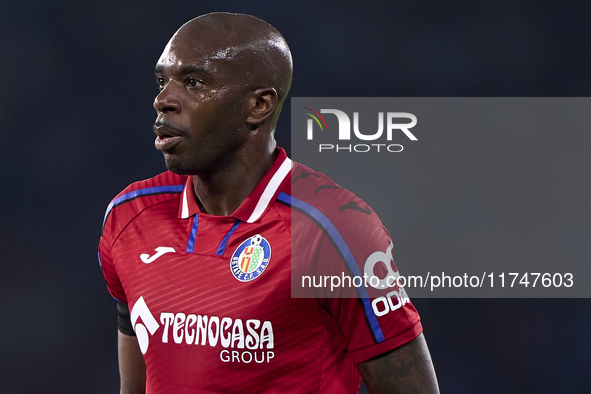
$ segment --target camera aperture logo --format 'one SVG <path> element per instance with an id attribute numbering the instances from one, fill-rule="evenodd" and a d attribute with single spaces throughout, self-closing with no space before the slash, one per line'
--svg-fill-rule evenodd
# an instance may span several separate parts
<path id="1" fill-rule="evenodd" d="M 316 133 L 326 134 L 330 133 L 330 137 L 322 136 L 323 143 L 318 144 L 319 152 L 347 152 L 351 153 L 384 152 L 396 153 L 404 151 L 403 145 L 396 143 L 392 143 L 394 135 L 399 133 L 412 141 L 418 140 L 410 129 L 417 125 L 417 117 L 411 113 L 403 112 L 377 112 L 378 123 L 377 131 L 371 133 L 361 132 L 359 124 L 360 112 L 353 112 L 353 122 L 347 113 L 338 109 L 321 109 L 317 111 L 308 107 L 301 107 L 306 111 L 302 112 L 308 116 L 307 123 L 307 140 L 314 140 Z M 329 130 L 328 124 L 323 114 L 331 114 L 335 116 L 338 123 L 338 136 L 334 132 Z M 334 143 L 325 143 L 327 138 L 333 140 L 338 137 L 338 142 Z M 356 140 L 364 141 L 364 143 L 348 143 Z M 383 137 L 385 129 L 385 140 Z M 331 125 L 331 130 L 335 129 Z"/>

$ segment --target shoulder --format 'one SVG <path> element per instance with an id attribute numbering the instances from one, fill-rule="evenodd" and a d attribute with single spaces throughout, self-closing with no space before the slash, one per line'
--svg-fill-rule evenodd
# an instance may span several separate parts
<path id="1" fill-rule="evenodd" d="M 365 225 L 382 227 L 381 222 L 376 214 L 368 204 L 352 192 L 340 186 L 325 174 L 313 170 L 301 164 L 294 162 L 291 184 L 291 208 L 300 212 L 321 224 L 328 226 L 328 222 L 344 230 L 352 228 L 352 222 L 356 227 Z"/>
<path id="2" fill-rule="evenodd" d="M 297 254 L 302 259 L 302 269 L 306 272 L 314 268 L 314 262 L 323 261 L 323 267 L 330 271 L 339 272 L 343 264 L 354 274 L 360 274 L 368 258 L 377 251 L 387 251 L 391 244 L 391 236 L 373 209 L 364 201 L 348 190 L 344 189 L 327 176 L 302 165 L 294 163 L 289 201 L 284 203 L 291 207 L 291 226 L 292 242 Z M 328 264 L 332 260 L 336 265 Z"/>
<path id="3" fill-rule="evenodd" d="M 143 211 L 150 207 L 163 202 L 171 200 L 179 200 L 186 183 L 187 177 L 174 174 L 168 171 L 151 178 L 135 182 L 131 184 L 123 190 L 110 202 L 105 213 L 103 223 L 103 233 L 108 232 L 112 234 L 116 233 Z"/>

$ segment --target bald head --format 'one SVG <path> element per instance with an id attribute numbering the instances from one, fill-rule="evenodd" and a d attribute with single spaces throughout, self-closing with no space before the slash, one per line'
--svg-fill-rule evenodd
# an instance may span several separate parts
<path id="1" fill-rule="evenodd" d="M 272 87 L 277 91 L 279 104 L 283 102 L 291 86 L 292 74 L 292 57 L 287 43 L 281 34 L 271 25 L 255 17 L 243 14 L 221 13 L 210 13 L 193 19 L 183 25 L 172 38 L 169 44 L 180 41 L 185 45 L 189 45 L 196 51 L 209 51 L 207 57 L 210 61 L 224 62 L 233 66 L 243 82 L 248 88 L 253 89 L 264 87 Z"/>

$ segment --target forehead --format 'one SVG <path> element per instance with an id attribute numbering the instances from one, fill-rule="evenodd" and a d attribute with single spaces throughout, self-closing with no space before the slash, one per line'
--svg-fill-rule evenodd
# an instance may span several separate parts
<path id="1" fill-rule="evenodd" d="M 208 72 L 213 73 L 225 70 L 230 71 L 236 71 L 239 64 L 238 56 L 243 47 L 232 42 L 226 38 L 207 29 L 194 29 L 179 30 L 171 39 L 166 46 L 157 63 L 157 70 L 179 71 L 191 68 L 198 68 Z"/>

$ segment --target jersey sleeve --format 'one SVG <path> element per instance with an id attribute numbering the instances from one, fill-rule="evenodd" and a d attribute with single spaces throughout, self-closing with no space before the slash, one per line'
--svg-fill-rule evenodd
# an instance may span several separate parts
<path id="1" fill-rule="evenodd" d="M 399 273 L 392 256 L 393 245 L 388 232 L 378 220 L 357 220 L 355 227 L 355 237 L 351 239 L 344 238 L 341 246 L 325 242 L 319 253 L 317 272 L 324 276 L 338 272 L 340 263 L 340 286 L 326 287 L 323 302 L 329 312 L 336 320 L 345 339 L 349 351 L 357 363 L 373 358 L 403 345 L 415 339 L 423 330 L 418 313 L 410 301 L 404 288 L 397 286 L 395 279 Z M 345 249 L 342 253 L 337 248 Z M 348 281 L 350 277 L 351 281 L 350 287 Z M 352 216 L 358 215 L 352 212 Z"/>
<path id="2" fill-rule="evenodd" d="M 297 296 L 316 297 L 329 314 L 335 319 L 353 358 L 358 363 L 380 355 L 412 341 L 422 332 L 420 317 L 408 297 L 405 289 L 397 286 L 395 279 L 399 274 L 393 259 L 393 245 L 390 235 L 373 210 L 364 202 L 347 190 L 328 190 L 324 199 L 330 202 L 317 201 L 315 205 L 292 198 L 292 207 L 298 212 L 292 213 L 292 259 L 298 267 L 292 267 L 298 278 L 292 278 L 292 287 L 295 282 L 299 287 Z M 299 278 L 312 277 L 309 281 Z"/>
<path id="3" fill-rule="evenodd" d="M 106 281 L 108 290 L 112 297 L 123 303 L 127 303 L 127 299 L 123 290 L 123 287 L 116 271 L 112 255 L 112 250 L 114 234 L 114 218 L 110 211 L 111 205 L 107 211 L 106 217 L 101 238 L 99 242 L 98 255 L 99 263 L 104 277 Z"/>

